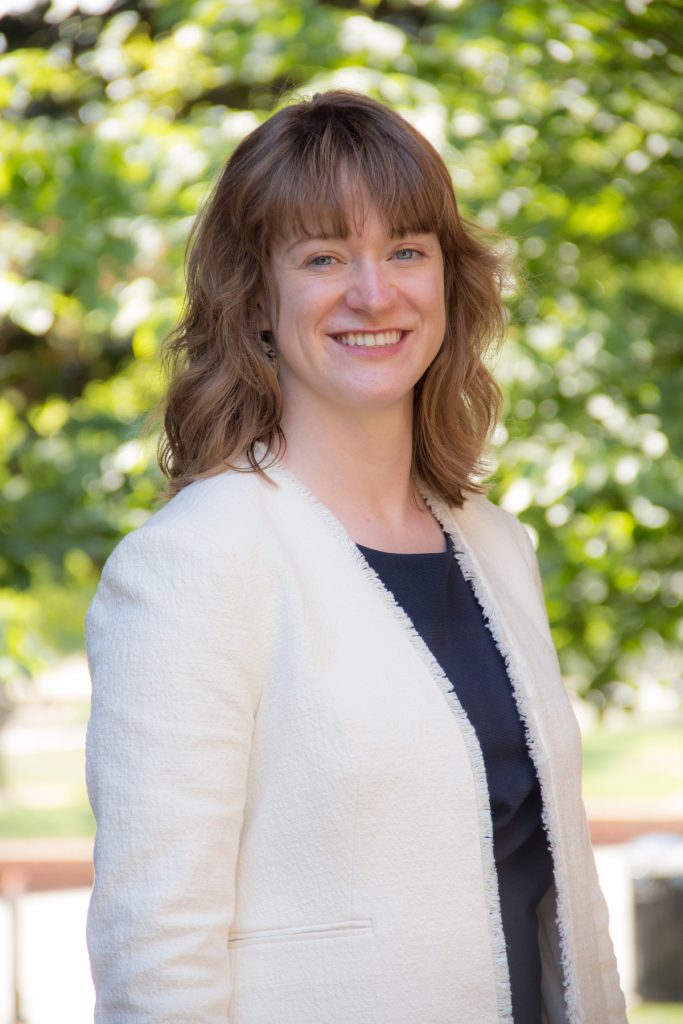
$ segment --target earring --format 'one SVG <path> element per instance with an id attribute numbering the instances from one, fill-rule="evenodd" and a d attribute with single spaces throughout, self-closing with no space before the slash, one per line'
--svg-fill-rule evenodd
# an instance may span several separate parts
<path id="1" fill-rule="evenodd" d="M 277 351 L 273 343 L 273 336 L 271 331 L 264 330 L 260 332 L 260 339 L 262 343 L 265 355 L 271 363 L 276 374 L 278 373 L 279 367 L 279 360 Z"/>

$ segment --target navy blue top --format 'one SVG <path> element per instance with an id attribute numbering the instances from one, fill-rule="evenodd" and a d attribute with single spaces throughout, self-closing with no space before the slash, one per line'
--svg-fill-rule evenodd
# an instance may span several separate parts
<path id="1" fill-rule="evenodd" d="M 552 882 L 552 862 L 541 817 L 540 789 L 503 659 L 485 623 L 482 610 L 455 557 L 451 537 L 444 552 L 418 554 L 395 554 L 358 546 L 364 557 L 400 604 L 446 674 L 477 735 L 485 762 L 494 830 L 494 851 L 497 868 L 502 918 L 507 948 L 515 1024 L 541 1024 L 541 969 L 536 908 Z"/>

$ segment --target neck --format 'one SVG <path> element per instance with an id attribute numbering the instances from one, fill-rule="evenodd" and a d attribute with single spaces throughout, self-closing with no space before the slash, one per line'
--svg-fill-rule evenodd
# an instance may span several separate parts
<path id="1" fill-rule="evenodd" d="M 415 488 L 412 472 L 412 401 L 389 409 L 364 413 L 361 409 L 341 414 L 325 405 L 309 418 L 300 408 L 295 415 L 283 417 L 282 426 L 286 441 L 283 463 L 339 519 L 355 542 L 386 550 L 403 551 L 439 550 L 443 545 L 441 530 Z"/>

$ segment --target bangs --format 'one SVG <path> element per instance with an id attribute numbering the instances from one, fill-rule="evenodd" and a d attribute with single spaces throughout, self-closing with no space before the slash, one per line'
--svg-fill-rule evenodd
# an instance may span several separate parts
<path id="1" fill-rule="evenodd" d="M 353 231 L 360 233 L 370 210 L 377 211 L 391 236 L 400 236 L 410 233 L 435 233 L 440 237 L 449 208 L 455 212 L 455 202 L 450 179 L 444 180 L 438 155 L 434 161 L 425 150 L 424 139 L 418 146 L 402 123 L 399 137 L 388 133 L 384 124 L 381 134 L 374 125 L 345 123 L 333 118 L 320 126 L 298 125 L 298 137 L 290 139 L 289 153 L 272 168 L 261 196 L 260 220 L 270 242 L 291 237 L 348 237 Z"/>

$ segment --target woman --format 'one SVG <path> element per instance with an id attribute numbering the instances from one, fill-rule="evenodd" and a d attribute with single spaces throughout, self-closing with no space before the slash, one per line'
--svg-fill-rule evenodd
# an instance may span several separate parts
<path id="1" fill-rule="evenodd" d="M 429 143 L 396 114 L 364 96 L 331 91 L 281 110 L 248 136 L 233 153 L 195 230 L 188 268 L 188 302 L 171 347 L 174 372 L 167 398 L 161 459 L 174 498 L 111 555 L 87 621 L 94 704 L 88 737 L 88 780 L 98 826 L 89 937 L 100 1024 L 283 1024 L 494 1024 L 609 1024 L 626 1020 L 580 796 L 580 743 L 551 642 L 532 545 L 518 521 L 486 501 L 476 480 L 483 448 L 498 413 L 499 393 L 482 359 L 503 328 L 499 260 L 459 215 L 446 167 Z"/>

